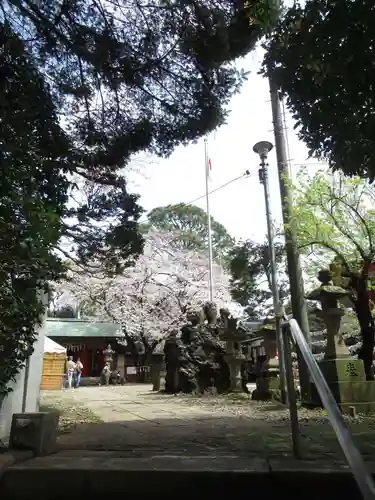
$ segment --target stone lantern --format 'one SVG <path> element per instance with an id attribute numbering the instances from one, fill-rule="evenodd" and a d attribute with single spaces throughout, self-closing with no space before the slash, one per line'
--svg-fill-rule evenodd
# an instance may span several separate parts
<path id="1" fill-rule="evenodd" d="M 110 344 L 108 344 L 106 349 L 104 351 L 103 349 L 104 364 L 109 366 L 109 369 L 112 370 L 113 366 L 113 357 L 115 353 Z"/>
<path id="2" fill-rule="evenodd" d="M 242 379 L 242 366 L 246 359 L 242 351 L 241 342 L 247 338 L 245 332 L 237 328 L 237 320 L 230 317 L 225 317 L 222 324 L 219 328 L 219 339 L 226 342 L 226 354 L 224 355 L 224 359 L 228 365 L 230 374 L 230 392 L 243 392 Z"/>
<path id="3" fill-rule="evenodd" d="M 342 318 L 345 314 L 344 308 L 340 307 L 340 302 L 347 302 L 349 292 L 343 288 L 332 284 L 332 273 L 328 270 L 323 270 L 319 272 L 318 278 L 321 283 L 320 287 L 312 291 L 306 298 L 309 300 L 319 301 L 321 305 L 321 310 L 317 313 L 324 321 L 326 328 L 326 336 L 327 342 L 324 354 L 324 359 L 319 362 L 319 366 L 338 403 L 347 404 L 356 400 L 357 396 L 351 392 L 354 389 L 353 382 L 366 382 L 363 361 L 358 359 L 354 359 L 350 357 L 349 349 L 346 346 L 340 329 Z M 312 397 L 314 404 L 319 400 L 316 391 L 312 391 Z"/>
<path id="4" fill-rule="evenodd" d="M 348 359 L 350 356 L 349 350 L 345 344 L 340 330 L 342 318 L 345 314 L 344 308 L 340 307 L 339 301 L 345 300 L 348 296 L 349 292 L 343 288 L 332 284 L 332 276 L 330 270 L 323 270 L 318 273 L 318 278 L 321 283 L 320 287 L 314 290 L 306 297 L 307 299 L 320 302 L 321 306 L 321 310 L 316 313 L 324 321 L 327 331 L 327 342 L 324 355 L 324 360 Z"/>
<path id="5" fill-rule="evenodd" d="M 258 364 L 258 370 L 256 378 L 256 388 L 252 394 L 252 400 L 267 400 L 272 398 L 272 393 L 279 390 L 280 386 L 279 375 L 279 365 L 276 338 L 276 330 L 274 320 L 270 319 L 266 319 L 260 329 L 257 333 L 262 339 L 263 352 L 264 352 L 263 360 L 260 366 Z"/>
<path id="6" fill-rule="evenodd" d="M 165 389 L 165 378 L 161 376 L 164 374 L 165 368 L 165 360 L 164 349 L 165 341 L 163 340 L 157 344 L 152 353 L 151 372 L 151 376 L 153 387 L 152 391 L 159 391 Z"/>

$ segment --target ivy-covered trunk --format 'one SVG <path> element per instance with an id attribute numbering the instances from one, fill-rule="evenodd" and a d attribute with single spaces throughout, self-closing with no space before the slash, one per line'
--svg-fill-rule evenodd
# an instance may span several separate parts
<path id="1" fill-rule="evenodd" d="M 356 298 L 354 302 L 356 315 L 360 326 L 362 339 L 362 346 L 358 356 L 363 360 L 367 380 L 373 380 L 372 366 L 374 345 L 375 327 L 370 307 L 370 303 L 368 289 L 367 271 L 365 267 L 364 269 L 359 277 L 352 278 L 352 282 L 356 294 Z"/>

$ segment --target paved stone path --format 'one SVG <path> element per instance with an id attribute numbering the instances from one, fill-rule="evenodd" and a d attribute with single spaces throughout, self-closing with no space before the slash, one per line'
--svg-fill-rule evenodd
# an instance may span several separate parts
<path id="1" fill-rule="evenodd" d="M 250 453 L 259 457 L 290 456 L 292 448 L 290 426 L 287 420 L 287 412 L 281 407 L 272 403 L 264 405 L 245 399 L 239 400 L 228 398 L 190 398 L 186 396 L 161 395 L 152 392 L 149 385 L 127 385 L 104 387 L 83 387 L 77 390 L 63 391 L 42 391 L 42 404 L 64 408 L 71 406 L 87 408 L 103 421 L 100 423 L 79 424 L 72 432 L 60 436 L 60 445 L 66 449 L 121 451 L 138 456 L 154 453 L 186 454 L 231 453 L 238 455 L 246 455 Z M 302 447 L 305 458 L 320 458 L 332 454 L 342 459 L 337 442 L 324 417 L 317 422 L 301 422 Z M 369 440 L 366 435 L 364 442 L 367 447 L 365 451 L 369 459 L 374 458 L 374 439 Z M 274 419 L 272 414 L 277 414 L 278 418 Z"/>
<path id="2" fill-rule="evenodd" d="M 60 436 L 60 443 L 64 448 L 75 449 L 108 450 L 124 450 L 167 449 L 174 453 L 178 451 L 183 453 L 193 448 L 195 452 L 215 450 L 218 446 L 227 450 L 227 439 L 233 437 L 233 431 L 239 432 L 241 427 L 243 432 L 248 426 L 248 422 L 240 416 L 234 416 L 232 412 L 222 408 L 216 412 L 214 407 L 191 404 L 184 397 L 154 394 L 149 385 L 126 385 L 128 386 L 91 387 L 68 391 L 45 391 L 42 396 L 44 404 L 53 404 L 56 399 L 60 401 L 58 406 L 81 405 L 89 409 L 105 423 L 98 424 L 80 424 L 73 432 Z M 257 427 L 264 427 L 265 423 L 260 419 L 251 426 L 253 434 Z"/>

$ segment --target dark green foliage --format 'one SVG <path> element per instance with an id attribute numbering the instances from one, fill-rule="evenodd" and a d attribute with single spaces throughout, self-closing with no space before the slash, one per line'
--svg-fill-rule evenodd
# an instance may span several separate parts
<path id="1" fill-rule="evenodd" d="M 147 149 L 162 154 L 169 154 L 176 145 L 197 139 L 224 122 L 226 115 L 225 107 L 245 76 L 233 65 L 234 59 L 247 54 L 264 33 L 264 23 L 249 24 L 249 9 L 245 9 L 242 2 L 230 0 L 161 0 L 141 3 L 137 0 L 65 0 L 61 2 L 22 0 L 8 0 L 3 2 L 3 17 L 24 40 L 38 67 L 46 74 L 55 102 L 64 114 L 65 125 L 82 147 L 82 162 L 90 165 L 89 177 L 108 177 L 135 153 Z M 271 8 L 267 13 L 267 19 L 272 20 L 275 9 L 270 1 Z M 82 172 L 84 164 L 76 168 Z"/>
<path id="2" fill-rule="evenodd" d="M 43 80 L 25 55 L 22 42 L 7 29 L 0 25 L 0 66 L 2 74 L 0 81 L 0 258 L 0 395 L 6 391 L 6 383 L 15 377 L 27 357 L 31 354 L 35 336 L 35 326 L 39 324 L 44 307 L 40 299 L 44 293 L 46 282 L 57 278 L 61 272 L 60 262 L 52 252 L 63 232 L 61 218 L 64 213 L 68 186 L 66 175 L 71 167 L 65 157 L 70 144 L 59 126 L 53 105 L 46 91 Z"/>
<path id="3" fill-rule="evenodd" d="M 76 266 L 103 265 L 109 274 L 118 272 L 143 250 L 143 240 L 136 224 L 142 212 L 135 196 L 128 194 L 121 170 L 135 153 L 146 150 L 162 154 L 169 154 L 176 145 L 194 140 L 224 123 L 226 115 L 225 106 L 246 76 L 234 67 L 234 59 L 250 51 L 264 32 L 264 23 L 249 25 L 249 9 L 233 1 L 167 1 L 149 2 L 146 6 L 135 0 L 64 0 L 57 2 L 49 0 L 3 0 L 0 11 L 0 162 L 0 312 L 1 316 L 0 343 L 0 392 L 6 391 L 7 382 L 13 379 L 32 350 L 36 326 L 44 309 L 39 299 L 47 281 L 57 280 L 65 270 L 54 249 L 58 246 L 64 257 L 73 260 Z"/>
<path id="4" fill-rule="evenodd" d="M 341 170 L 348 175 L 358 174 L 373 179 L 375 175 L 375 144 L 373 131 L 375 126 L 375 95 L 372 88 L 375 77 L 375 3 L 370 0 L 326 0 L 307 0 L 304 7 L 297 4 L 288 10 L 267 44 L 268 50 L 265 63 L 272 72 L 282 92 L 286 94 L 287 104 L 299 127 L 299 135 L 309 148 L 311 155 L 328 160 L 332 168 Z"/>
<path id="5" fill-rule="evenodd" d="M 186 249 L 201 251 L 206 251 L 208 247 L 207 213 L 196 205 L 178 204 L 155 208 L 148 213 L 148 219 L 150 224 L 158 230 L 171 232 L 176 234 L 176 244 Z M 212 244 L 214 258 L 224 258 L 232 247 L 234 242 L 232 238 L 224 226 L 218 222 L 211 216 Z"/>
<path id="6" fill-rule="evenodd" d="M 9 26 L 0 25 L 0 66 L 2 74 L 0 81 L 0 252 L 0 313 L 1 317 L 0 342 L 0 392 L 6 392 L 6 383 L 14 378 L 31 352 L 44 307 L 41 301 L 47 282 L 56 280 L 62 276 L 64 267 L 55 250 L 60 244 L 68 243 L 76 252 L 76 260 L 81 266 L 93 260 L 102 262 L 109 273 L 113 273 L 122 265 L 132 261 L 128 258 L 141 253 L 143 241 L 137 230 L 136 222 L 141 212 L 136 202 L 136 197 L 128 195 L 124 183 L 119 179 L 116 186 L 109 187 L 91 184 L 85 201 L 73 208 L 68 207 L 68 194 L 74 186 L 71 180 L 77 162 L 77 151 L 72 145 L 70 138 L 60 127 L 55 107 L 43 78 L 33 65 L 33 61 L 26 52 L 22 40 L 10 30 Z M 110 218 L 113 223 L 99 226 L 99 223 Z"/>
<path id="7" fill-rule="evenodd" d="M 272 305 L 271 270 L 268 244 L 259 244 L 248 240 L 242 243 L 237 244 L 229 253 L 229 268 L 231 276 L 230 285 L 232 298 L 242 306 L 246 308 L 246 312 L 251 319 L 260 319 L 268 315 L 273 307 Z M 281 300 L 288 296 L 288 284 L 280 272 L 285 270 L 285 254 L 284 247 L 280 244 L 276 244 L 276 259 L 279 269 L 279 291 Z"/>
<path id="8" fill-rule="evenodd" d="M 143 212 L 142 208 L 137 204 L 138 196 L 128 193 L 124 179 L 119 176 L 112 187 L 98 183 L 86 183 L 85 196 L 79 193 L 82 199 L 78 205 L 72 208 L 66 209 L 63 225 L 64 229 L 64 239 L 58 248 L 78 266 L 88 267 L 93 263 L 100 263 L 109 275 L 119 273 L 123 267 L 133 264 L 135 259 L 143 250 L 143 238 L 138 228 L 138 220 Z M 70 243 L 75 255 L 71 251 L 65 252 L 63 244 L 66 240 Z"/>

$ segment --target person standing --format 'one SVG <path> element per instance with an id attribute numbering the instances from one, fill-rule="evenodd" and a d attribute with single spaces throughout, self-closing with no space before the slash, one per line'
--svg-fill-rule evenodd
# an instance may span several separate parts
<path id="1" fill-rule="evenodd" d="M 83 369 L 83 365 L 80 359 L 81 358 L 77 358 L 75 369 L 75 387 L 78 388 L 80 384 L 81 377 Z"/>
<path id="2" fill-rule="evenodd" d="M 73 378 L 76 366 L 76 365 L 73 360 L 73 356 L 69 356 L 67 363 L 67 368 L 68 384 L 68 388 L 71 389 L 72 387 Z"/>

